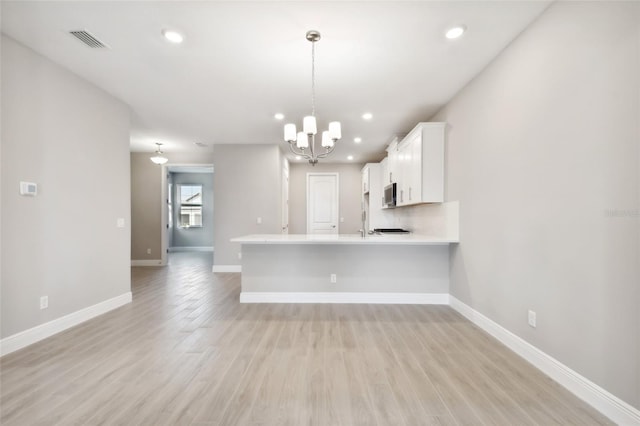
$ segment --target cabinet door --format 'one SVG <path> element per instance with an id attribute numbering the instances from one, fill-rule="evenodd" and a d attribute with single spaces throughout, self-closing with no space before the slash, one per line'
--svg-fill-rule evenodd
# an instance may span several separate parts
<path id="1" fill-rule="evenodd" d="M 396 147 L 389 151 L 388 158 L 388 176 L 386 176 L 386 180 L 385 185 L 389 185 L 390 184 L 398 181 L 399 158 L 399 154 Z"/>
<path id="2" fill-rule="evenodd" d="M 411 153 L 411 145 L 408 143 L 404 143 L 398 148 L 397 163 L 397 206 L 409 205 L 409 193 L 411 173 L 410 167 L 412 162 Z"/>
<path id="3" fill-rule="evenodd" d="M 380 205 L 383 209 L 386 207 L 384 201 L 384 187 L 390 184 L 389 180 L 389 176 L 388 157 L 385 157 L 380 163 L 381 168 L 380 169 L 379 183 L 381 191 L 380 198 L 381 200 Z"/>
<path id="4" fill-rule="evenodd" d="M 408 169 L 410 174 L 408 193 L 408 201 L 410 204 L 414 204 L 422 202 L 422 137 L 421 133 L 411 141 L 410 146 L 411 157 Z"/>
<path id="5" fill-rule="evenodd" d="M 370 174 L 369 167 L 365 167 L 362 171 L 362 193 L 365 194 L 369 192 L 370 186 Z"/>

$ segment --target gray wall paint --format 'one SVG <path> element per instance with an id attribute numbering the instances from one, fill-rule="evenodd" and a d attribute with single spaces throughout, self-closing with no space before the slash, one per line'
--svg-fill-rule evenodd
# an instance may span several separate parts
<path id="1" fill-rule="evenodd" d="M 305 163 L 291 163 L 290 168 L 289 221 L 291 234 L 306 234 L 306 185 L 307 173 L 313 172 L 330 173 L 339 173 L 339 216 L 344 218 L 344 222 L 339 224 L 339 233 L 344 234 L 356 234 L 361 228 L 361 170 L 364 164 L 336 164 L 319 162 L 315 167 Z"/>
<path id="2" fill-rule="evenodd" d="M 149 159 L 156 146 L 152 146 L 147 153 L 137 152 L 130 154 L 131 162 L 131 260 L 148 260 L 161 258 L 161 192 L 162 172 L 163 168 L 153 163 Z M 168 164 L 213 164 L 213 153 L 209 151 L 204 151 L 200 153 L 165 153 L 169 160 Z M 147 254 L 147 248 L 151 248 L 151 254 Z"/>
<path id="3" fill-rule="evenodd" d="M 242 271 L 242 292 L 349 292 L 418 293 L 449 294 L 449 256 L 448 245 L 397 245 L 303 244 L 299 245 L 279 244 L 245 244 L 243 248 Z M 330 274 L 337 274 L 337 283 L 330 283 Z M 285 265 L 281 259 L 288 259 Z"/>
<path id="4" fill-rule="evenodd" d="M 230 243 L 230 239 L 248 234 L 281 233 L 281 172 L 283 160 L 280 148 L 276 145 L 224 145 L 215 145 L 214 168 L 215 172 L 214 187 L 215 200 L 214 225 L 214 265 L 240 265 L 238 257 L 240 250 L 240 243 Z M 257 224 L 257 217 L 262 217 L 262 224 Z"/>
<path id="5" fill-rule="evenodd" d="M 1 76 L 2 110 L 2 216 L 1 337 L 6 337 L 126 293 L 130 292 L 129 245 L 130 236 L 129 155 L 129 112 L 128 107 L 93 85 L 7 37 L 2 36 Z M 37 182 L 39 194 L 35 197 L 19 196 L 19 184 L 21 180 Z M 39 310 L 39 297 L 49 296 L 49 309 Z M 116 218 L 125 218 L 126 226 L 122 229 L 116 228 Z"/>
<path id="6" fill-rule="evenodd" d="M 451 252 L 451 294 L 632 405 L 640 409 L 639 322 L 639 215 L 611 216 L 607 211 L 639 212 L 639 122 L 640 34 L 637 3 L 592 2 L 556 2 L 432 120 L 449 122 L 447 164 L 448 200 L 460 200 L 461 244 Z M 538 329 L 527 326 L 527 309 L 537 311 Z"/>
<path id="7" fill-rule="evenodd" d="M 213 185 L 214 173 L 171 173 L 173 184 L 174 215 L 171 247 L 213 247 L 213 225 L 214 203 Z M 179 201 L 178 186 L 182 184 L 198 184 L 203 186 L 202 228 L 181 228 L 178 226 L 179 222 Z"/>

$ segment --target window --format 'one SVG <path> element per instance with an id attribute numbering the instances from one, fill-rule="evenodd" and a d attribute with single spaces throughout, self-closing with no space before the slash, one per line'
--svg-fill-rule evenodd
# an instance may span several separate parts
<path id="1" fill-rule="evenodd" d="M 179 226 L 183 228 L 198 227 L 202 227 L 202 185 L 185 184 L 183 185 L 178 185 L 178 198 L 180 202 L 180 211 Z"/>

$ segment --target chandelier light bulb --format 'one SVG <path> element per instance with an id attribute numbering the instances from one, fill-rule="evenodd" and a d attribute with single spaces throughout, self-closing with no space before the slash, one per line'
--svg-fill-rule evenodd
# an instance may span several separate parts
<path id="1" fill-rule="evenodd" d="M 295 124 L 291 123 L 289 123 L 284 126 L 284 140 L 291 143 L 292 142 L 296 141 L 296 137 L 297 133 Z"/>
<path id="2" fill-rule="evenodd" d="M 303 132 L 298 132 L 297 136 L 296 145 L 298 148 L 303 149 L 308 148 L 309 144 L 308 138 L 306 134 Z"/>
<path id="3" fill-rule="evenodd" d="M 342 139 L 341 138 L 341 126 L 340 122 L 335 121 L 329 123 L 329 133 L 331 137 L 331 139 L 336 140 Z"/>
<path id="4" fill-rule="evenodd" d="M 303 120 L 303 130 L 305 134 L 309 135 L 313 135 L 317 134 L 317 129 L 316 120 L 314 116 L 306 116 Z"/>
<path id="5" fill-rule="evenodd" d="M 322 134 L 321 146 L 327 148 L 331 146 L 332 144 L 331 138 L 329 134 L 329 131 L 323 131 Z"/>

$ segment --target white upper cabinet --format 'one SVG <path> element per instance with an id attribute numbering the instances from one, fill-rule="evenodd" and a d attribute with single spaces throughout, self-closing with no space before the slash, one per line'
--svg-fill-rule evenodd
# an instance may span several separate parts
<path id="1" fill-rule="evenodd" d="M 370 168 L 367 164 L 362 170 L 362 193 L 364 194 L 369 193 L 370 189 Z"/>
<path id="2" fill-rule="evenodd" d="M 444 201 L 444 145 L 445 123 L 420 123 L 398 144 L 396 161 L 397 169 L 396 173 L 397 181 L 398 206 L 411 205 L 421 203 L 438 203 Z"/>
<path id="3" fill-rule="evenodd" d="M 388 155 L 387 168 L 383 177 L 383 181 L 385 186 L 395 182 L 397 182 L 398 176 L 399 167 L 398 148 L 398 139 L 396 136 L 391 142 L 387 148 Z"/>
<path id="4" fill-rule="evenodd" d="M 388 161 L 388 157 L 385 157 L 380 163 L 380 182 L 379 182 L 381 190 L 380 205 L 382 208 L 386 208 L 384 200 L 384 187 L 390 184 L 389 175 Z"/>

